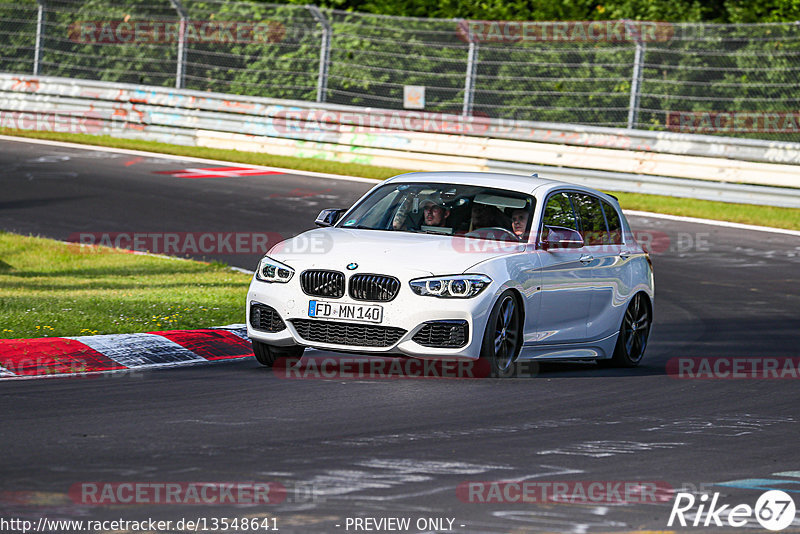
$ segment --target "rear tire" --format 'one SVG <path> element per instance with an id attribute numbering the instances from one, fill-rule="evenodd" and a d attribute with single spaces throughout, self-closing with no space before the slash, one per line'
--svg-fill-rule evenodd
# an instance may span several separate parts
<path id="1" fill-rule="evenodd" d="M 630 302 L 623 318 L 612 359 L 600 360 L 596 363 L 602 367 L 618 367 L 629 368 L 636 367 L 642 359 L 647 345 L 652 319 L 650 304 L 647 296 L 643 293 L 637 293 Z"/>
<path id="2" fill-rule="evenodd" d="M 490 361 L 492 376 L 506 376 L 513 372 L 515 360 L 519 353 L 522 343 L 522 315 L 513 291 L 507 289 L 499 297 L 490 314 L 485 331 L 480 357 Z"/>
<path id="3" fill-rule="evenodd" d="M 252 339 L 252 347 L 256 360 L 262 365 L 268 367 L 272 367 L 278 358 L 300 358 L 306 348 L 302 346 L 278 347 L 266 344 Z"/>

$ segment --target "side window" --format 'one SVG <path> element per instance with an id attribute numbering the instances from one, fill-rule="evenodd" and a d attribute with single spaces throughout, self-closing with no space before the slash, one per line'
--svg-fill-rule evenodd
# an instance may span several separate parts
<path id="1" fill-rule="evenodd" d="M 590 195 L 582 193 L 571 193 L 573 204 L 579 216 L 581 227 L 580 232 L 586 245 L 603 245 L 607 240 L 607 232 L 606 223 L 601 205 L 599 199 Z"/>
<path id="2" fill-rule="evenodd" d="M 619 215 L 614 207 L 606 201 L 602 201 L 603 209 L 604 210 L 609 232 L 606 244 L 623 244 L 622 235 L 622 229 Z"/>
<path id="3" fill-rule="evenodd" d="M 548 226 L 555 226 L 567 228 L 578 231 L 576 218 L 569 198 L 567 193 L 561 192 L 553 195 L 548 199 L 545 209 L 543 219 L 543 225 Z"/>

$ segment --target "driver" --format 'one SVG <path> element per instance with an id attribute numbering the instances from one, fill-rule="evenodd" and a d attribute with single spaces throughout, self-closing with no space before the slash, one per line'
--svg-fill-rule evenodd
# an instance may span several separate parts
<path id="1" fill-rule="evenodd" d="M 418 230 L 421 225 L 436 227 L 446 227 L 447 218 L 450 216 L 450 210 L 441 199 L 438 195 L 427 198 L 417 205 L 421 211 L 420 215 L 414 204 L 418 202 L 415 197 L 409 196 L 404 200 L 402 204 L 398 209 L 392 221 L 392 228 L 395 230 Z"/>
<path id="2" fill-rule="evenodd" d="M 429 198 L 422 202 L 421 206 L 423 210 L 423 225 L 430 226 L 442 227 L 446 225 L 446 220 L 450 215 L 450 211 L 441 201 L 437 202 L 436 200 Z"/>

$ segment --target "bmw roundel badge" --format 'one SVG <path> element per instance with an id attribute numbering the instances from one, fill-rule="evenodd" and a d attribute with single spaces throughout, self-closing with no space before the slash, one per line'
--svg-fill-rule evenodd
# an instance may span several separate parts
<path id="1" fill-rule="evenodd" d="M 358 268 L 358 264 L 356 263 L 350 263 L 345 267 L 349 270 L 354 270 Z"/>

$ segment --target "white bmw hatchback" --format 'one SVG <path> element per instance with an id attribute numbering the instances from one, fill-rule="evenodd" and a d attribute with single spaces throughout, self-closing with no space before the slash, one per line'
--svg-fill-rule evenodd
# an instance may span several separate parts
<path id="1" fill-rule="evenodd" d="M 350 208 L 325 210 L 317 217 L 317 228 L 276 245 L 259 263 L 247 296 L 247 327 L 258 362 L 271 367 L 278 357 L 299 357 L 306 347 L 370 354 L 396 354 L 419 358 L 487 358 L 494 371 L 504 372 L 519 360 L 594 360 L 601 364 L 631 367 L 639 363 L 644 355 L 653 315 L 654 281 L 650 257 L 636 242 L 615 197 L 585 187 L 533 177 L 486 173 L 439 172 L 402 174 L 376 185 Z"/>

